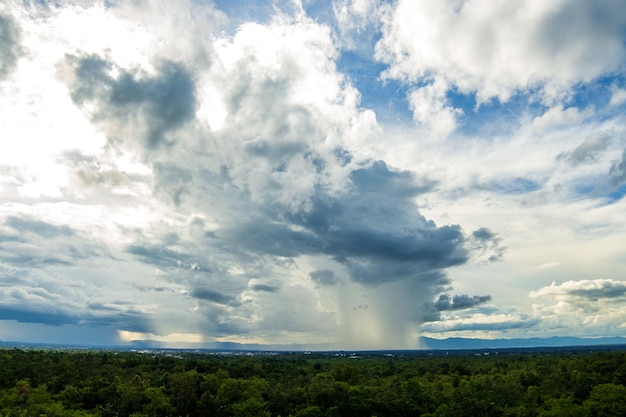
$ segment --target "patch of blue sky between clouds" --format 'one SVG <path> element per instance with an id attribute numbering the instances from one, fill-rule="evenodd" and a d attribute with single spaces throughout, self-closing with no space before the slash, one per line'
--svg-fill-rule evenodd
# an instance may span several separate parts
<path id="1" fill-rule="evenodd" d="M 592 107 L 595 111 L 594 120 L 601 121 L 611 119 L 618 115 L 623 113 L 625 106 L 623 102 L 617 105 L 611 105 L 611 100 L 616 89 L 624 89 L 626 85 L 626 76 L 623 74 L 609 74 L 588 83 L 580 83 L 573 88 L 571 98 L 566 101 L 566 105 L 575 107 L 581 109 Z"/>
<path id="2" fill-rule="evenodd" d="M 337 69 L 348 77 L 352 85 L 359 90 L 361 97 L 361 106 L 375 111 L 377 118 L 382 124 L 391 123 L 411 123 L 413 117 L 406 98 L 409 87 L 402 83 L 392 79 L 382 80 L 379 75 L 387 68 L 386 64 L 378 63 L 359 53 L 351 51 L 343 51 L 336 63 Z"/>
<path id="3" fill-rule="evenodd" d="M 542 86 L 537 86 L 516 93 L 505 102 L 500 102 L 497 98 L 493 98 L 487 102 L 477 105 L 476 92 L 464 93 L 454 88 L 447 91 L 446 99 L 449 106 L 462 111 L 458 118 L 458 133 L 469 136 L 483 136 L 488 137 L 510 133 L 520 127 L 521 123 L 540 116 L 551 108 L 541 101 Z M 599 78 L 587 83 L 579 83 L 571 87 L 570 94 L 562 100 L 563 111 L 573 107 L 579 111 L 593 109 L 591 119 L 596 122 L 606 121 L 622 113 L 626 107 L 626 102 L 611 105 L 611 98 L 616 90 L 626 88 L 626 77 L 621 74 L 612 74 Z"/>
<path id="4" fill-rule="evenodd" d="M 446 99 L 451 107 L 462 110 L 462 114 L 459 116 L 457 132 L 464 135 L 476 137 L 490 137 L 509 134 L 519 128 L 520 124 L 529 117 L 537 117 L 546 111 L 547 107 L 539 102 L 535 96 L 538 90 L 533 90 L 513 95 L 507 102 L 501 103 L 496 97 L 477 107 L 476 92 L 468 93 L 462 93 L 455 89 L 449 89 L 446 95 Z"/>
<path id="5" fill-rule="evenodd" d="M 274 5 L 278 3 L 271 0 L 262 0 L 251 2 L 248 0 L 214 0 L 215 7 L 226 14 L 230 19 L 234 27 L 237 27 L 246 22 L 267 23 L 275 13 Z"/>
<path id="6" fill-rule="evenodd" d="M 612 204 L 617 202 L 621 200 L 626 194 L 626 184 L 624 184 L 615 189 L 607 195 L 607 204 Z"/>
<path id="7" fill-rule="evenodd" d="M 330 0 L 319 0 L 315 1 L 311 0 L 304 0 L 302 6 L 307 15 L 314 20 L 321 23 L 324 22 L 332 22 L 334 19 L 334 15 L 332 5 L 333 2 Z"/>

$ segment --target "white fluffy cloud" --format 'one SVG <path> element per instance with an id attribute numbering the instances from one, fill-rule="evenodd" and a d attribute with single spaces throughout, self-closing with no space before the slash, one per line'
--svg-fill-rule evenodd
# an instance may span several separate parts
<path id="1" fill-rule="evenodd" d="M 456 1 L 450 0 L 436 2 L 400 0 L 389 7 L 384 16 L 383 36 L 377 45 L 377 58 L 390 65 L 383 75 L 417 86 L 416 96 L 437 97 L 429 101 L 436 104 L 427 119 L 417 106 L 414 118 L 421 122 L 449 118 L 454 110 L 446 103 L 446 93 L 455 90 L 464 94 L 475 94 L 478 106 L 494 99 L 505 103 L 518 93 L 529 94 L 546 103 L 557 103 L 568 96 L 574 84 L 588 82 L 600 76 L 619 71 L 626 55 L 622 37 L 626 22 L 624 5 L 618 1 L 596 2 L 589 0 L 566 0 L 551 2 L 530 0 L 493 2 L 485 0 Z"/>
<path id="2" fill-rule="evenodd" d="M 530 297 L 541 301 L 533 305 L 533 314 L 541 319 L 545 328 L 552 329 L 564 326 L 572 327 L 579 326 L 582 334 L 594 336 L 603 335 L 621 335 L 624 327 L 623 318 L 626 314 L 624 303 L 626 296 L 626 284 L 622 281 L 607 279 L 596 279 L 592 280 L 568 281 L 559 284 L 553 283 L 536 291 L 530 292 Z"/>

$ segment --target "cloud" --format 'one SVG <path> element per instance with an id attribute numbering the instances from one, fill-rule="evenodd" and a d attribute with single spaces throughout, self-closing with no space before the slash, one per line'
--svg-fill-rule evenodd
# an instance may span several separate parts
<path id="1" fill-rule="evenodd" d="M 601 299 L 606 299 L 621 298 L 626 296 L 626 283 L 610 279 L 596 279 L 592 280 L 568 281 L 558 285 L 553 282 L 551 285 L 530 293 L 530 297 L 535 298 L 549 296 L 560 298 L 579 298 L 591 301 L 597 301 Z"/>
<path id="2" fill-rule="evenodd" d="M 34 311 L 27 308 L 9 308 L 0 306 L 0 320 L 14 320 L 21 323 L 38 323 L 53 326 L 58 326 L 70 324 L 77 324 L 81 321 L 78 317 L 60 312 L 40 311 Z"/>
<path id="3" fill-rule="evenodd" d="M 78 325 L 116 328 L 134 331 L 145 331 L 154 329 L 146 311 L 141 311 L 131 302 L 127 302 L 121 297 L 115 299 L 108 295 L 99 294 L 97 286 L 82 280 L 73 281 L 69 278 L 31 269 L 23 268 L 19 269 L 13 268 L 1 274 L 0 294 L 2 301 L 0 305 L 0 320 L 13 320 L 23 323 L 37 323 L 52 326 Z"/>
<path id="4" fill-rule="evenodd" d="M 522 315 L 513 315 L 501 314 L 488 316 L 481 314 L 477 314 L 470 317 L 454 320 L 449 320 L 424 324 L 420 327 L 423 332 L 436 333 L 463 332 L 471 332 L 484 331 L 488 332 L 505 331 L 515 329 L 527 329 L 534 328 L 542 322 L 538 319 Z"/>
<path id="5" fill-rule="evenodd" d="M 417 122 L 428 127 L 433 135 L 437 137 L 446 137 L 456 130 L 459 120 L 463 113 L 461 109 L 452 107 L 446 98 L 446 92 L 451 88 L 444 80 L 439 78 L 427 85 L 416 89 L 407 94 L 410 107 L 413 112 L 413 118 Z"/>
<path id="6" fill-rule="evenodd" d="M 569 107 L 564 109 L 562 104 L 557 106 L 551 107 L 542 114 L 534 119 L 533 118 L 532 126 L 539 130 L 545 130 L 565 126 L 569 126 L 577 124 L 585 119 L 594 116 L 594 111 L 590 108 L 582 110 L 582 111 L 575 107 Z"/>
<path id="7" fill-rule="evenodd" d="M 443 320 L 449 320 L 449 317 L 442 317 L 442 312 L 453 311 L 469 310 L 491 301 L 491 295 L 477 296 L 479 295 L 470 296 L 466 294 L 450 296 L 449 294 L 440 294 L 437 300 L 433 302 L 424 303 L 422 308 L 423 320 L 425 322 L 435 322 Z"/>
<path id="8" fill-rule="evenodd" d="M 110 255 L 106 247 L 99 242 L 91 239 L 73 228 L 66 225 L 57 225 L 30 217 L 21 217 L 8 215 L 5 219 L 4 224 L 8 229 L 0 247 L 0 261 L 18 267 L 29 267 L 34 268 L 52 266 L 69 266 L 104 258 Z"/>
<path id="9" fill-rule="evenodd" d="M 469 245 L 471 248 L 473 258 L 485 262 L 493 262 L 502 260 L 503 259 L 506 248 L 501 245 L 501 238 L 489 229 L 484 227 L 473 231 L 468 240 Z"/>
<path id="10" fill-rule="evenodd" d="M 605 151 L 614 139 L 615 133 L 611 131 L 601 131 L 593 134 L 585 138 L 585 140 L 572 151 L 559 154 L 557 159 L 566 161 L 573 166 L 577 166 L 581 164 L 597 162 L 600 154 Z"/>
<path id="11" fill-rule="evenodd" d="M 437 311 L 457 310 L 468 309 L 483 304 L 491 300 L 491 296 L 487 295 L 483 296 L 470 296 L 466 294 L 450 296 L 449 294 L 442 294 L 439 298 L 433 305 Z"/>
<path id="12" fill-rule="evenodd" d="M 19 58 L 23 54 L 21 43 L 21 31 L 16 21 L 9 15 L 0 14 L 0 80 L 7 77 L 14 69 Z"/>
<path id="13" fill-rule="evenodd" d="M 139 69 L 126 70 L 118 67 L 113 63 L 97 55 L 86 56 L 68 56 L 67 61 L 74 69 L 71 95 L 74 102 L 79 105 L 87 107 L 89 103 L 95 102 L 97 110 L 91 117 L 102 126 L 113 143 L 122 141 L 139 140 L 143 149 L 153 150 L 160 146 L 172 145 L 171 139 L 166 138 L 169 132 L 174 131 L 193 118 L 196 107 L 195 84 L 190 73 L 183 64 L 165 60 L 157 64 L 154 74 L 148 74 Z"/>
<path id="14" fill-rule="evenodd" d="M 252 291 L 263 292 L 275 293 L 279 291 L 281 287 L 264 284 L 253 284 L 250 288 Z"/>
<path id="15" fill-rule="evenodd" d="M 229 305 L 233 304 L 237 304 L 237 301 L 231 297 L 221 292 L 212 289 L 204 288 L 196 288 L 191 291 L 190 295 L 195 298 L 219 304 Z"/>
<path id="16" fill-rule="evenodd" d="M 626 20 L 625 6 L 617 0 L 599 3 L 592 0 L 568 1 L 541 4 L 531 0 L 492 2 L 481 0 L 462 2 L 448 0 L 435 3 L 427 1 L 401 0 L 384 6 L 382 36 L 376 46 L 376 58 L 390 66 L 382 75 L 389 79 L 399 80 L 416 88 L 412 95 L 415 120 L 430 123 L 442 134 L 449 133 L 454 129 L 456 116 L 462 109 L 446 102 L 449 94 L 458 94 L 473 97 L 479 106 L 495 99 L 504 104 L 516 95 L 529 95 L 548 104 L 567 99 L 570 92 L 577 84 L 590 82 L 604 75 L 619 71 L 626 55 L 623 37 Z M 428 122 L 427 115 L 434 118 Z"/>
<path id="17" fill-rule="evenodd" d="M 541 319 L 542 323 L 541 327 L 548 331 L 564 331 L 561 329 L 576 329 L 576 333 L 592 336 L 613 335 L 619 335 L 623 328 L 623 318 L 626 313 L 624 302 L 626 298 L 626 283 L 610 279 L 596 279 L 592 280 L 566 281 L 558 285 L 554 283 L 529 294 L 531 298 L 536 299 L 537 303 L 533 305 L 533 316 Z"/>
<path id="18" fill-rule="evenodd" d="M 609 103 L 612 106 L 618 106 L 622 104 L 626 101 L 626 90 L 621 88 L 614 88 L 612 92 L 612 94 Z"/>
<path id="19" fill-rule="evenodd" d="M 424 280 L 426 285 L 432 285 L 430 273 L 467 262 L 468 257 L 464 236 L 459 226 L 437 226 L 420 215 L 412 199 L 424 190 L 407 172 L 393 172 L 380 160 L 351 171 L 350 176 L 352 189 L 343 194 L 334 197 L 320 190 L 309 197 L 311 205 L 291 213 L 288 208 L 272 205 L 280 211 L 274 215 L 274 222 L 239 222 L 233 230 L 224 229 L 222 235 L 229 235 L 247 250 L 276 256 L 293 257 L 305 254 L 312 255 L 326 255 L 346 266 L 353 281 L 371 285 L 406 279 Z"/>
<path id="20" fill-rule="evenodd" d="M 190 67 L 170 61 L 158 61 L 153 72 L 120 66 L 107 56 L 75 54 L 66 59 L 71 66 L 70 92 L 75 103 L 102 129 L 113 148 L 135 151 L 153 175 L 153 198 L 173 203 L 182 217 L 200 215 L 210 227 L 199 223 L 193 236 L 177 231 L 178 240 L 166 245 L 163 232 L 140 233 L 123 250 L 140 262 L 158 267 L 161 278 L 188 288 L 188 294 L 200 303 L 196 312 L 204 318 L 207 332 L 250 332 L 256 316 L 273 317 L 280 304 L 273 296 L 288 297 L 295 285 L 267 286 L 249 283 L 263 275 L 288 280 L 282 271 L 287 263 L 312 262 L 309 278 L 319 287 L 335 287 L 339 280 L 325 265 L 341 266 L 353 284 L 370 288 L 383 287 L 375 309 L 401 324 L 393 328 L 404 336 L 406 322 L 421 321 L 416 308 L 450 282 L 446 269 L 467 263 L 475 248 L 458 224 L 438 225 L 421 215 L 416 200 L 434 190 L 438 183 L 426 176 L 394 168 L 382 160 L 369 158 L 360 145 L 378 131 L 370 112 L 358 107 L 358 94 L 332 62 L 337 54 L 327 27 L 305 19 L 299 20 L 278 16 L 267 25 L 245 23 L 232 38 L 218 38 L 207 52 L 209 65 Z M 223 112 L 219 123 L 201 121 L 208 105 Z M 383 310 L 394 303 L 395 318 Z M 176 228 L 157 223 L 151 227 L 165 230 Z M 264 330 L 270 332 L 271 321 L 264 321 Z M 295 317 L 287 327 L 298 328 Z M 244 302 L 249 297 L 265 304 Z M 321 268 L 310 259 L 322 259 Z M 300 288 L 298 294 L 316 289 Z"/>
<path id="21" fill-rule="evenodd" d="M 132 245 L 126 248 L 126 252 L 136 256 L 144 262 L 150 264 L 161 267 L 166 268 L 186 269 L 196 271 L 210 271 L 213 269 L 206 263 L 199 264 L 200 260 L 192 256 L 172 250 L 162 245 L 147 246 L 141 245 Z"/>
<path id="22" fill-rule="evenodd" d="M 324 269 L 319 269 L 321 270 L 316 270 L 309 273 L 309 278 L 319 286 L 331 286 L 335 285 L 339 283 L 339 281 L 335 274 L 332 270 Z"/>
<path id="23" fill-rule="evenodd" d="M 621 161 L 616 161 L 611 165 L 610 172 L 611 180 L 614 185 L 620 185 L 626 182 L 626 147 L 621 156 Z"/>
<path id="24" fill-rule="evenodd" d="M 72 236 L 76 233 L 71 228 L 66 225 L 58 226 L 47 223 L 39 220 L 10 216 L 5 220 L 5 224 L 20 233 L 31 232 L 42 237 L 51 238 L 62 236 Z"/>
<path id="25" fill-rule="evenodd" d="M 356 50 L 363 49 L 365 45 L 369 49 L 372 39 L 371 27 L 379 26 L 381 7 L 380 0 L 333 0 L 332 7 L 337 30 L 339 34 L 337 41 L 341 43 L 341 47 L 350 50 Z"/>

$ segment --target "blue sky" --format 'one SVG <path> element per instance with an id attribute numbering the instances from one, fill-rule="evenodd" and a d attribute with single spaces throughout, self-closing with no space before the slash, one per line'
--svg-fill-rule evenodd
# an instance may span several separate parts
<path id="1" fill-rule="evenodd" d="M 626 192 L 626 7 L 619 1 L 380 1 L 376 0 L 288 1 L 109 1 L 27 2 L 12 0 L 0 6 L 0 256 L 0 340 L 112 344 L 146 339 L 176 347 L 221 341 L 274 344 L 322 344 L 335 348 L 413 348 L 419 336 L 500 338 L 570 336 L 623 336 L 626 311 L 624 196 Z"/>

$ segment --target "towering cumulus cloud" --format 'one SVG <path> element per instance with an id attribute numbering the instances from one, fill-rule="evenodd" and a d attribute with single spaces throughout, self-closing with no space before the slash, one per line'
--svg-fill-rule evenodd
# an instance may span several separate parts
<path id="1" fill-rule="evenodd" d="M 424 319 L 421 307 L 450 283 L 446 269 L 466 263 L 472 253 L 460 225 L 439 226 L 420 215 L 416 202 L 437 183 L 388 166 L 384 161 L 367 158 L 357 143 L 375 135 L 378 127 L 370 111 L 358 109 L 358 95 L 333 65 L 334 48 L 327 28 L 305 18 L 278 17 L 270 25 L 246 24 L 230 39 L 222 39 L 213 46 L 203 64 L 156 60 L 147 69 L 123 68 L 105 54 L 70 55 L 64 60 L 72 99 L 106 136 L 109 149 L 136 154 L 152 173 L 153 196 L 175 205 L 178 216 L 189 218 L 196 230 L 195 237 L 163 224 L 163 235 L 151 237 L 146 233 L 125 251 L 140 261 L 159 267 L 168 281 L 183 288 L 182 293 L 197 306 L 199 329 L 208 335 L 229 336 L 233 333 L 261 336 L 278 335 L 295 328 L 308 333 L 306 318 L 278 318 L 274 311 L 290 297 L 318 298 L 318 304 L 303 301 L 321 320 L 316 332 L 331 334 L 355 346 L 407 346 L 415 336 L 407 331 Z M 367 292 L 367 314 L 374 314 L 379 323 L 364 337 L 354 330 L 370 319 L 362 317 L 350 304 Z M 494 236 L 482 233 L 483 241 Z"/>

